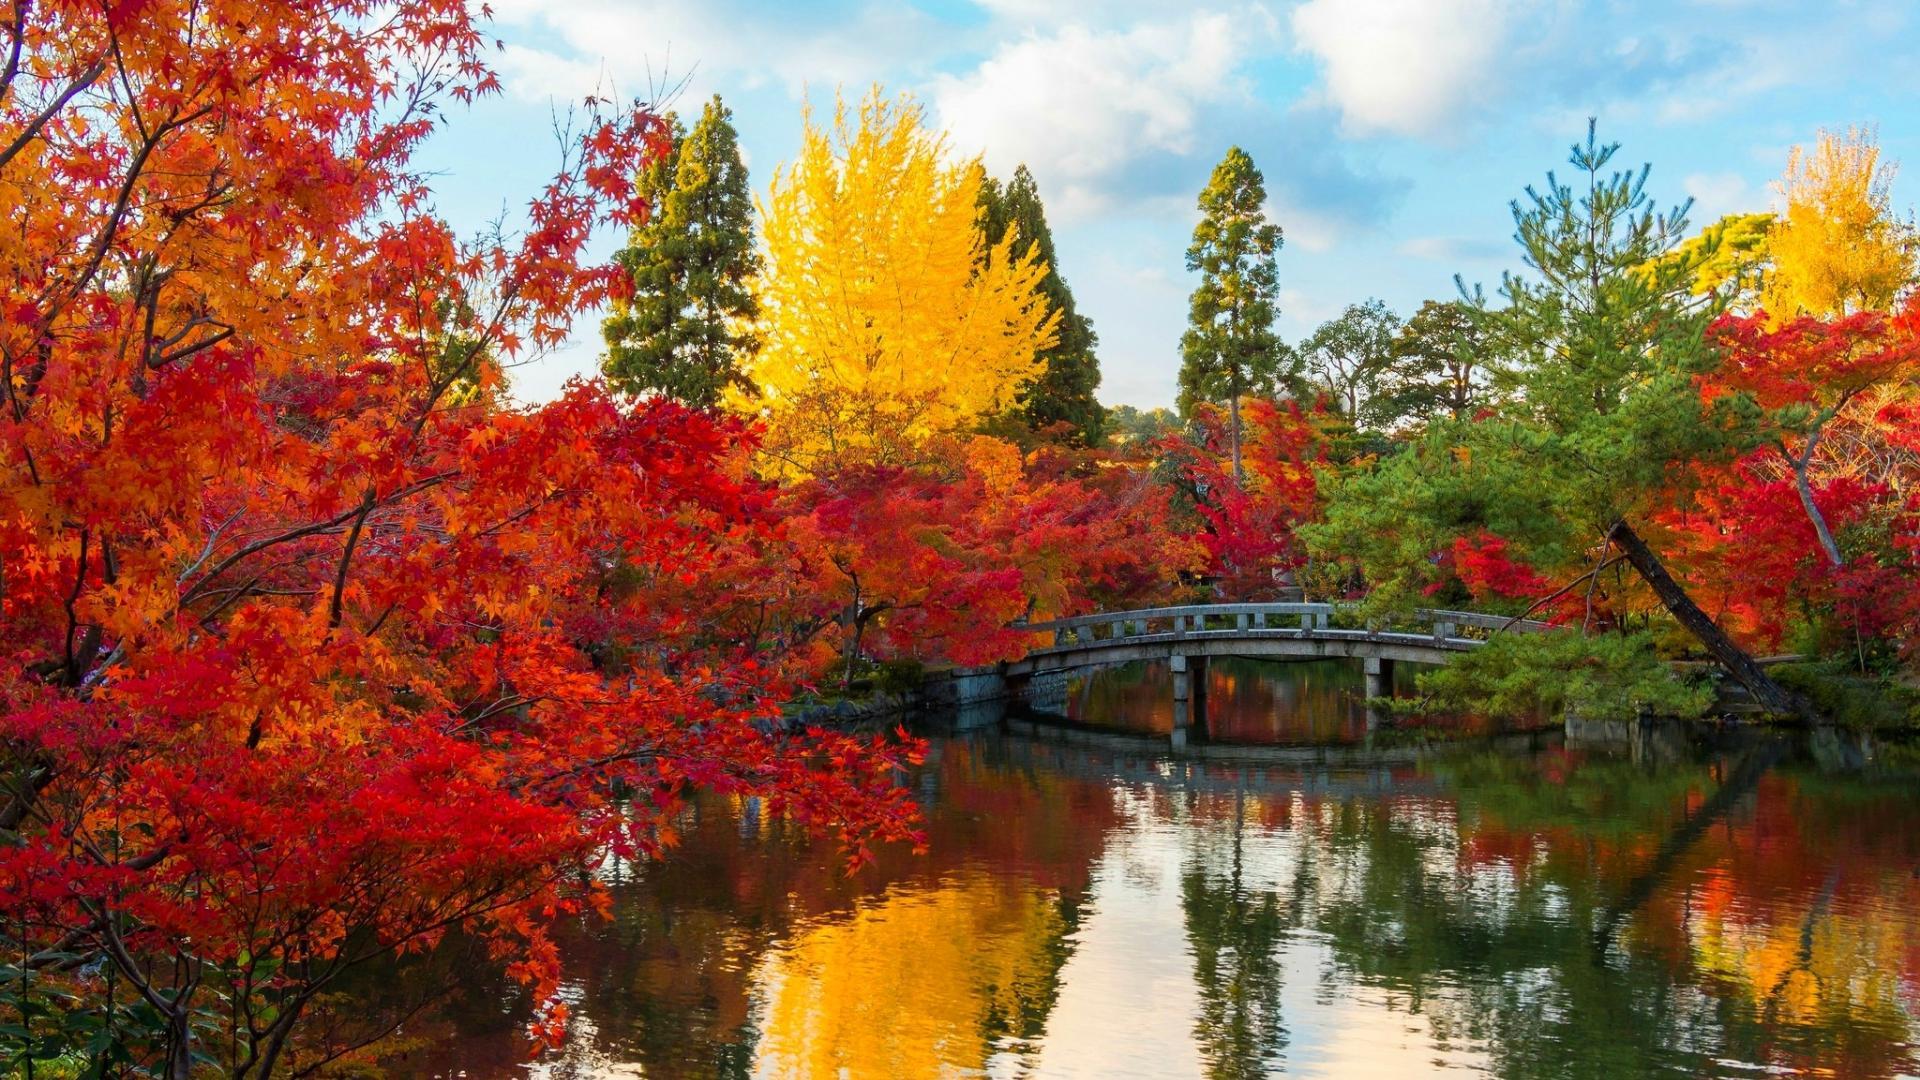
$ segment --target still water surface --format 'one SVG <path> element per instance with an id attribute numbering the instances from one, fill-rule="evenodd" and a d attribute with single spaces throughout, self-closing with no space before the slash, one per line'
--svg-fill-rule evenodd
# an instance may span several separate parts
<path id="1" fill-rule="evenodd" d="M 931 854 L 891 853 L 850 881 L 828 847 L 810 847 L 748 800 L 702 802 L 687 815 L 681 847 L 662 864 L 608 867 L 615 914 L 560 929 L 574 1033 L 564 1052 L 528 1065 L 518 1033 L 527 1004 L 496 977 L 463 978 L 455 1000 L 412 1031 L 419 1047 L 389 1063 L 392 1075 L 494 1077 L 1399 1077 L 1477 1073 L 1509 1077 L 1819 1075 L 1858 1078 L 1920 1075 L 1920 783 L 1909 753 L 1834 739 L 1697 743 L 1670 732 L 1629 746 L 1542 737 L 1335 769 L 1221 757 L 1171 758 L 1145 739 L 1041 732 L 940 737 L 914 787 L 927 816 Z M 1357 675 L 1317 664 L 1216 667 L 1212 735 L 1257 743 L 1357 738 Z M 1159 728 L 1153 671 L 1121 670 L 1072 691 L 1069 707 L 1084 727 Z"/>

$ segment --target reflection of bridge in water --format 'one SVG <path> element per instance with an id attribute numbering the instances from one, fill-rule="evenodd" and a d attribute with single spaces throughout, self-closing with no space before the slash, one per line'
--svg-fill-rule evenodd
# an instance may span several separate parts
<path id="1" fill-rule="evenodd" d="M 1368 699 L 1391 697 L 1395 663 L 1445 664 L 1459 654 L 1478 648 L 1499 631 L 1539 632 L 1548 629 L 1547 623 L 1465 611 L 1421 610 L 1404 621 L 1355 626 L 1358 610 L 1333 604 L 1292 602 L 1168 607 L 1104 613 L 1031 624 L 1027 629 L 1054 634 L 1053 642 L 1001 667 L 989 677 L 998 683 L 989 692 L 1034 704 L 1063 694 L 1067 679 L 1089 670 L 1143 660 L 1168 660 L 1173 673 L 1174 743 L 1184 745 L 1189 728 L 1205 724 L 1208 659 L 1221 656 L 1293 660 L 1341 658 L 1363 661 Z M 1380 722 L 1381 711 L 1369 706 L 1368 725 Z"/>
<path id="2" fill-rule="evenodd" d="M 1424 767 L 1434 762 L 1492 752 L 1526 755 L 1564 742 L 1559 731 L 1513 733 L 1470 742 L 1376 748 L 1356 746 L 1288 747 L 1195 744 L 1172 750 L 1157 737 L 1084 729 L 1024 720 L 1009 720 L 1003 732 L 989 736 L 997 761 L 1022 770 L 1041 770 L 1181 794 L 1220 795 L 1247 793 L 1345 799 L 1443 795 L 1444 789 Z"/>

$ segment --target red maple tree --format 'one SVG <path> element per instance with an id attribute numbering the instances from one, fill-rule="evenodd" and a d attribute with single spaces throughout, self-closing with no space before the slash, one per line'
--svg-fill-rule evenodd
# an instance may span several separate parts
<path id="1" fill-rule="evenodd" d="M 0 14 L 0 390 L 0 902 L 16 976 L 3 991 L 24 1020 L 23 1056 L 84 1044 L 94 1059 L 183 1077 L 209 1059 L 234 1077 L 311 1068 L 380 1033 L 371 1029 L 302 1037 L 300 1017 L 360 962 L 429 948 L 453 931 L 484 941 L 543 1000 L 536 1033 L 554 1039 L 564 1018 L 545 921 L 593 900 L 595 861 L 668 845 L 681 797 L 693 785 L 765 793 L 781 813 L 840 835 L 855 862 L 879 839 L 914 836 L 911 811 L 893 779 L 913 746 L 781 729 L 768 703 L 781 687 L 739 640 L 676 611 L 685 583 L 770 529 L 765 493 L 727 465 L 751 432 L 665 403 L 629 407 L 579 383 L 546 407 L 513 408 L 500 393 L 505 362 L 562 339 L 575 313 L 603 301 L 621 275 L 581 258 L 592 229 L 643 215 L 630 179 L 666 131 L 648 110 L 593 104 L 517 238 L 464 243 L 435 215 L 410 155 L 438 122 L 440 105 L 492 91 L 480 26 L 461 0 L 142 0 L 104 5 L 18 2 Z"/>

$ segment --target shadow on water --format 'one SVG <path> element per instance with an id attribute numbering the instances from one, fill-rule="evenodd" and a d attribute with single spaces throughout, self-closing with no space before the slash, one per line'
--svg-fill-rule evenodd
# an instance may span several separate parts
<path id="1" fill-rule="evenodd" d="M 1170 756 L 1147 721 L 938 738 L 911 788 L 927 816 L 929 855 L 893 851 L 849 879 L 829 846 L 810 844 L 752 800 L 700 800 L 683 820 L 681 846 L 661 863 L 606 868 L 613 918 L 567 921 L 557 932 L 576 1026 L 566 1049 L 526 1065 L 518 1031 L 530 1004 L 484 964 L 455 968 L 456 1000 L 411 1027 L 385 1066 L 398 1076 L 897 1077 L 1415 1076 L 1465 1070 L 1507 1077 L 1824 1075 L 1869 1078 L 1920 1074 L 1920 776 L 1869 740 L 1827 732 L 1802 739 L 1714 738 L 1647 724 L 1532 737 L 1519 749 L 1480 744 L 1332 769 L 1259 755 Z"/>

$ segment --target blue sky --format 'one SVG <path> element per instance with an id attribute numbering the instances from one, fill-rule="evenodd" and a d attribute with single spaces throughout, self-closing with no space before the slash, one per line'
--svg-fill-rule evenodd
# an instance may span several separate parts
<path id="1" fill-rule="evenodd" d="M 1171 404 L 1190 279 L 1182 264 L 1199 188 L 1229 145 L 1243 145 L 1266 174 L 1272 215 L 1284 228 L 1281 333 L 1294 341 L 1350 303 L 1378 296 L 1405 315 L 1427 297 L 1454 295 L 1453 274 L 1491 283 L 1517 264 L 1507 201 L 1562 160 L 1590 114 L 1600 119 L 1602 138 L 1624 142 L 1621 161 L 1654 163 L 1651 190 L 1664 202 L 1696 198 L 1696 224 L 1733 210 L 1767 208 L 1790 145 L 1811 141 L 1819 128 L 1873 123 L 1889 156 L 1920 164 L 1920 5 L 1904 0 L 1816 3 L 1739 0 L 1580 3 L 1573 0 L 1350 0 L 1182 5 L 1131 0 L 925 0 L 912 3 L 715 0 L 494 0 L 495 62 L 507 91 L 468 108 L 456 107 L 425 153 L 443 212 L 469 233 L 504 213 L 510 223 L 557 161 L 554 114 L 597 88 L 647 100 L 674 86 L 687 113 L 718 91 L 733 110 L 758 193 L 797 148 L 803 100 L 828 109 L 837 86 L 856 96 L 874 82 L 919 96 L 958 154 L 980 154 L 999 176 L 1026 162 L 1052 217 L 1061 270 L 1101 338 L 1102 400 L 1146 407 Z M 572 344 L 515 372 L 517 391 L 535 401 L 596 364 L 598 321 L 584 319 Z M 1893 187 L 1902 212 L 1920 198 L 1912 180 Z"/>

